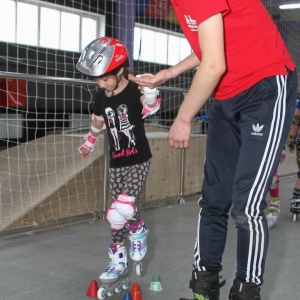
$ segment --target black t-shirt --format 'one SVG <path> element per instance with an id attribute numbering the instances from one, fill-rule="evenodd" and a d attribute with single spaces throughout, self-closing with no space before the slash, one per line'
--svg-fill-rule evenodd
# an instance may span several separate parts
<path id="1" fill-rule="evenodd" d="M 107 97 L 104 90 L 100 90 L 95 96 L 95 106 L 94 113 L 98 116 L 102 115 L 106 125 L 110 149 L 110 167 L 115 168 L 130 166 L 136 164 L 142 163 L 150 159 L 152 156 L 149 144 L 145 133 L 144 122 L 141 115 L 142 107 L 141 100 L 140 102 L 141 93 L 136 83 L 129 81 L 126 87 L 118 94 L 111 97 Z"/>

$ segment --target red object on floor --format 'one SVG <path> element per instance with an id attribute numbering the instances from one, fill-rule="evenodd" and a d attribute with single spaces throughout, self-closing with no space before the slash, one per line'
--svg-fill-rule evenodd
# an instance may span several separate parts
<path id="1" fill-rule="evenodd" d="M 131 294 L 132 300 L 142 300 L 141 290 L 139 285 L 135 283 L 132 286 L 131 290 Z"/>
<path id="2" fill-rule="evenodd" d="M 86 294 L 86 296 L 93 298 L 97 298 L 98 286 L 96 281 L 94 280 L 92 280 L 90 284 L 89 288 Z"/>

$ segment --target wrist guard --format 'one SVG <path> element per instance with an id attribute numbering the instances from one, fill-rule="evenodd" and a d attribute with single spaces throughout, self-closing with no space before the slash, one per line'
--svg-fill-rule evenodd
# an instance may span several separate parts
<path id="1" fill-rule="evenodd" d="M 94 137 L 90 132 L 84 137 L 85 141 L 78 149 L 80 154 L 82 153 L 81 149 L 84 148 L 90 151 L 91 152 L 93 152 L 95 148 L 96 140 L 97 142 L 97 137 Z"/>

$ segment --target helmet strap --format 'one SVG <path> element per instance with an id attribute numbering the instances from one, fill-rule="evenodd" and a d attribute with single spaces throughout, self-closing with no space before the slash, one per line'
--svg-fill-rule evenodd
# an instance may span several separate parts
<path id="1" fill-rule="evenodd" d="M 113 89 L 116 90 L 117 89 L 122 78 L 123 74 L 123 70 L 122 68 L 122 73 L 118 74 L 120 75 L 116 74 L 115 77 L 116 75 L 116 79 L 117 83 L 115 88 Z"/>
<path id="2" fill-rule="evenodd" d="M 122 73 L 118 75 L 118 74 L 115 75 L 116 79 L 117 82 L 115 87 L 111 92 L 111 93 L 110 97 L 114 96 L 114 92 L 119 86 L 119 84 L 122 78 L 123 75 L 123 71 Z"/>

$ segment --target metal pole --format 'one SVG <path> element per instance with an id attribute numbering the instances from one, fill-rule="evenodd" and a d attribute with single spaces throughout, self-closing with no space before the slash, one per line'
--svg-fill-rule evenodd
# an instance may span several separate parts
<path id="1" fill-rule="evenodd" d="M 184 189 L 184 183 L 185 175 L 184 177 L 185 165 L 185 159 L 186 149 L 182 149 L 181 152 L 181 158 L 180 175 L 180 192 L 178 201 L 180 204 L 184 204 L 185 202 L 184 197 L 183 199 Z M 186 93 L 183 93 L 184 97 L 186 97 Z"/>
<path id="2" fill-rule="evenodd" d="M 107 206 L 108 192 L 108 175 L 109 177 L 108 170 L 108 163 L 109 159 L 108 146 L 108 138 L 106 130 L 104 133 L 104 166 L 103 191 L 103 212 L 104 214 L 103 219 L 105 218 L 105 214 Z"/>
<path id="3" fill-rule="evenodd" d="M 92 80 L 77 79 L 73 78 L 59 77 L 47 76 L 30 74 L 11 72 L 4 72 L 0 71 L 0 78 L 8 78 L 21 79 L 30 81 L 45 82 L 53 82 L 63 84 L 68 84 L 81 85 L 83 84 L 88 85 L 92 85 L 96 86 L 97 85 L 96 81 Z M 166 86 L 162 87 L 156 87 L 161 91 L 182 92 L 186 92 L 186 89 L 175 87 L 169 87 Z"/>
<path id="4" fill-rule="evenodd" d="M 180 193 L 178 202 L 181 204 L 184 204 L 185 202 L 184 197 L 183 199 L 184 189 L 184 183 L 185 175 L 184 177 L 185 165 L 185 157 L 186 149 L 182 149 L 181 152 L 181 158 L 180 175 Z"/>

